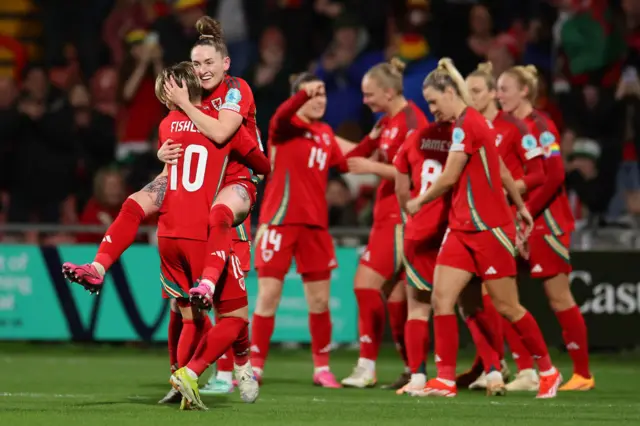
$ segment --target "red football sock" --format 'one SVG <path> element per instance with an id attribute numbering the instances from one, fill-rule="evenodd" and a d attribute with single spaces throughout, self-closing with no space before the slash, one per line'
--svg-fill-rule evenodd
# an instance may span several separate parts
<path id="1" fill-rule="evenodd" d="M 182 318 L 180 313 L 170 310 L 169 316 L 168 335 L 168 349 L 170 361 L 171 369 L 172 372 L 176 370 L 178 365 L 178 345 L 180 337 L 183 324 L 182 323 Z"/>
<path id="2" fill-rule="evenodd" d="M 252 322 L 251 343 L 251 362 L 253 367 L 264 369 L 264 365 L 269 351 L 270 341 L 273 334 L 275 323 L 275 317 L 265 317 L 255 314 L 254 313 Z"/>
<path id="3" fill-rule="evenodd" d="M 389 316 L 389 320 L 392 336 L 397 350 L 406 366 L 408 366 L 408 359 L 405 338 L 405 325 L 407 321 L 407 300 L 397 302 L 387 302 L 387 307 Z"/>
<path id="4" fill-rule="evenodd" d="M 456 366 L 459 341 L 459 333 L 456 315 L 440 315 L 434 317 L 435 351 L 435 356 L 437 372 L 437 377 L 441 379 L 450 380 L 455 382 L 456 376 Z"/>
<path id="5" fill-rule="evenodd" d="M 488 294 L 483 296 L 483 310 L 476 314 L 476 318 L 480 327 L 489 340 L 492 347 L 497 353 L 500 360 L 504 359 L 504 345 L 503 318 L 499 313 L 492 302 L 491 298 Z"/>
<path id="6" fill-rule="evenodd" d="M 141 206 L 134 200 L 128 198 L 123 204 L 119 213 L 115 220 L 109 227 L 100 245 L 94 261 L 100 264 L 104 267 L 106 272 L 111 266 L 134 241 L 139 227 L 141 223 L 145 218 L 145 213 Z"/>
<path id="7" fill-rule="evenodd" d="M 476 348 L 478 354 L 482 360 L 484 370 L 487 374 L 493 370 L 501 371 L 500 363 L 500 359 L 497 352 L 494 350 L 487 337 L 479 325 L 474 315 L 465 320 Z"/>
<path id="8" fill-rule="evenodd" d="M 247 321 L 243 319 L 234 317 L 225 317 L 220 320 L 220 322 L 213 326 L 205 336 L 204 335 L 196 349 L 195 353 L 186 366 L 199 376 L 214 362 L 227 351 L 227 350 L 234 342 L 243 329 L 247 327 Z"/>
<path id="9" fill-rule="evenodd" d="M 372 289 L 364 289 L 356 288 L 355 293 L 358 306 L 359 328 L 360 354 L 360 358 L 368 359 L 374 361 L 377 359 L 384 330 L 385 312 L 384 302 L 380 291 Z"/>
<path id="10" fill-rule="evenodd" d="M 204 319 L 199 319 L 191 320 L 182 318 L 183 325 L 178 344 L 177 356 L 178 364 L 181 367 L 185 366 L 190 360 L 203 335 L 204 323 Z"/>
<path id="11" fill-rule="evenodd" d="M 232 346 L 232 352 L 234 359 L 235 364 L 240 366 L 245 364 L 249 361 L 250 355 L 250 345 L 249 334 L 248 332 L 249 328 L 248 323 L 245 328 L 241 330 L 236 340 Z"/>
<path id="12" fill-rule="evenodd" d="M 203 271 L 202 278 L 208 279 L 215 284 L 219 279 L 225 267 L 231 248 L 231 233 L 234 217 L 232 210 L 227 205 L 219 204 L 212 207 L 209 216 L 209 238 L 207 244 L 207 254 Z"/>
<path id="13" fill-rule="evenodd" d="M 561 326 L 563 338 L 568 352 L 572 359 L 574 368 L 574 373 L 586 378 L 590 378 L 588 344 L 586 324 L 578 306 L 574 306 L 564 311 L 556 312 L 556 315 Z"/>
<path id="14" fill-rule="evenodd" d="M 513 323 L 514 326 L 521 338 L 522 342 L 535 359 L 540 372 L 544 372 L 549 371 L 553 366 L 548 351 L 547 346 L 537 323 L 531 314 L 527 311 L 524 317 Z"/>
<path id="15" fill-rule="evenodd" d="M 412 374 L 422 373 L 426 373 L 425 368 L 429 343 L 429 322 L 424 320 L 411 319 L 406 322 L 405 327 L 405 338 L 409 369 Z"/>
<path id="16" fill-rule="evenodd" d="M 233 366 L 234 358 L 233 349 L 229 348 L 216 362 L 216 372 L 229 372 L 233 371 Z"/>
<path id="17" fill-rule="evenodd" d="M 329 355 L 331 347 L 332 324 L 331 321 L 330 313 L 328 310 L 321 313 L 309 313 L 309 323 L 311 338 L 311 347 L 314 366 L 315 368 L 328 367 L 329 363 Z"/>
<path id="18" fill-rule="evenodd" d="M 532 369 L 534 366 L 534 361 L 532 356 L 523 343 L 521 337 L 511 322 L 505 318 L 503 318 L 503 327 L 504 336 L 512 354 L 512 356 L 517 366 L 518 372 L 527 369 Z"/>

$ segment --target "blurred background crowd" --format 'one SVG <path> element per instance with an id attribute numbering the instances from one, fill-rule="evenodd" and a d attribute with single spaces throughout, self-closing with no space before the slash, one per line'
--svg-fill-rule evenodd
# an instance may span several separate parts
<path id="1" fill-rule="evenodd" d="M 562 132 L 568 186 L 575 215 L 581 226 L 635 228 L 640 212 L 640 176 L 636 154 L 640 151 L 640 0 L 139 0 L 2 0 L 0 7 L 0 223 L 90 224 L 107 226 L 115 218 L 125 197 L 151 180 L 162 168 L 155 155 L 157 126 L 166 112 L 154 95 L 154 76 L 166 65 L 188 59 L 191 45 L 198 38 L 193 25 L 205 13 L 222 22 L 232 61 L 230 73 L 248 80 L 256 100 L 258 126 L 267 142 L 269 119 L 279 104 L 289 95 L 288 75 L 310 69 L 325 81 L 328 93 L 327 121 L 339 135 L 358 141 L 371 127 L 375 119 L 361 102 L 360 80 L 368 68 L 395 55 L 406 61 L 405 94 L 427 111 L 421 92 L 422 80 L 442 56 L 450 56 L 463 74 L 471 72 L 479 62 L 491 60 L 496 74 L 515 64 L 535 64 L 544 76 L 537 106 L 549 114 Z M 368 227 L 375 181 L 334 175 L 327 189 L 331 227 Z M 99 242 L 101 234 L 2 233 L 3 241 L 52 242 Z"/>

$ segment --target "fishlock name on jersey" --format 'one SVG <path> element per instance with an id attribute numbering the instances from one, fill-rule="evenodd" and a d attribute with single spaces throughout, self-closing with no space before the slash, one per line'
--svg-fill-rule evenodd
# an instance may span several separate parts
<path id="1" fill-rule="evenodd" d="M 423 150 L 427 150 L 447 152 L 450 150 L 451 141 L 447 141 L 430 139 L 422 139 L 420 149 Z"/>
<path id="2" fill-rule="evenodd" d="M 200 133 L 199 131 L 192 121 L 184 120 L 186 121 L 177 121 L 171 122 L 171 124 L 170 129 L 172 133 L 183 132 L 189 132 Z"/>

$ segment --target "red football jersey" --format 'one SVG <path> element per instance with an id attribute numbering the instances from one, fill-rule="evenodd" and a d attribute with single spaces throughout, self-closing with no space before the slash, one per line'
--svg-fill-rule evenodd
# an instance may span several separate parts
<path id="1" fill-rule="evenodd" d="M 328 228 L 328 209 L 325 197 L 329 168 L 336 165 L 345 173 L 346 163 L 332 130 L 325 122 L 306 122 L 296 115 L 299 108 L 309 99 L 305 91 L 300 91 L 282 104 L 271 119 L 269 130 L 269 155 L 272 165 L 272 171 L 268 178 L 261 207 L 260 223 L 273 225 L 296 224 Z"/>
<path id="2" fill-rule="evenodd" d="M 250 135 L 255 135 L 255 141 L 261 150 L 263 150 L 259 131 L 256 124 L 256 107 L 252 91 L 247 82 L 240 78 L 226 75 L 220 85 L 209 94 L 203 102 L 206 106 L 211 108 L 210 112 L 213 117 L 217 119 L 219 111 L 225 109 L 239 113 L 243 118 L 243 127 L 248 131 Z M 252 180 L 256 183 L 255 178 L 252 174 L 251 170 L 241 163 L 236 153 L 232 152 L 225 177 L 224 184 L 239 180 Z M 251 220 L 249 215 L 242 225 L 236 226 L 236 231 L 235 240 L 246 241 L 250 241 L 251 237 Z"/>
<path id="3" fill-rule="evenodd" d="M 177 164 L 168 166 L 168 185 L 158 223 L 158 236 L 189 239 L 205 241 L 208 239 L 208 219 L 211 206 L 223 182 L 229 155 L 232 150 L 244 157 L 255 148 L 255 142 L 244 129 L 236 133 L 229 143 L 222 147 L 218 147 L 198 131 L 187 115 L 179 111 L 171 111 L 159 125 L 159 145 L 168 139 L 181 144 L 184 151 Z"/>
<path id="4" fill-rule="evenodd" d="M 560 149 L 560 135 L 555 125 L 551 119 L 538 111 L 534 112 L 524 120 L 529 125 L 543 150 L 545 159 L 545 170 L 547 177 L 542 186 L 534 189 L 527 203 L 535 220 L 533 233 L 560 235 L 573 231 L 574 227 L 574 220 L 565 187 L 565 171 Z"/>
<path id="5" fill-rule="evenodd" d="M 371 139 L 367 136 L 358 145 L 355 149 L 348 153 L 347 157 L 370 157 L 376 150 L 378 154 L 377 160 L 390 165 L 409 133 L 427 125 L 428 121 L 424 114 L 413 102 L 409 101 L 404 109 L 392 117 L 384 116 L 379 123 L 382 129 L 379 138 Z M 403 223 L 403 216 L 395 194 L 395 184 L 393 180 L 382 179 L 377 190 L 374 208 L 374 225 L 399 224 Z"/>
<path id="6" fill-rule="evenodd" d="M 528 161 L 543 155 L 542 149 L 538 144 L 536 139 L 531 133 L 526 123 L 513 116 L 502 111 L 500 111 L 492 123 L 497 134 L 496 140 L 496 144 L 498 151 L 514 180 L 522 179 L 525 174 L 525 168 Z"/>
<path id="7" fill-rule="evenodd" d="M 451 229 L 467 231 L 484 231 L 513 223 L 513 217 L 508 207 L 507 200 L 504 194 L 500 172 L 499 155 L 495 145 L 496 139 L 496 133 L 491 123 L 475 109 L 468 106 L 458 119 L 452 132 L 452 139 L 451 152 L 464 152 L 470 157 L 453 189 L 452 204 L 449 219 Z"/>
<path id="8" fill-rule="evenodd" d="M 409 135 L 400 149 L 394 161 L 395 168 L 401 173 L 410 175 L 412 185 L 411 194 L 413 198 L 425 192 L 441 174 L 446 163 L 451 144 L 452 130 L 452 123 L 433 123 Z M 418 213 L 408 219 L 404 229 L 404 235 L 406 239 L 422 241 L 442 234 L 443 230 L 447 227 L 449 210 L 451 202 L 451 194 L 449 193 L 422 207 Z"/>

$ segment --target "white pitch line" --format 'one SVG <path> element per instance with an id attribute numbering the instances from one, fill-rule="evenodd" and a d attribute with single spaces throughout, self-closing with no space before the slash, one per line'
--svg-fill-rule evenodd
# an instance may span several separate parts
<path id="1" fill-rule="evenodd" d="M 36 393 L 20 392 L 16 393 L 10 392 L 0 392 L 0 397 L 6 397 L 29 398 L 94 398 L 96 395 L 82 394 L 58 394 Z"/>

